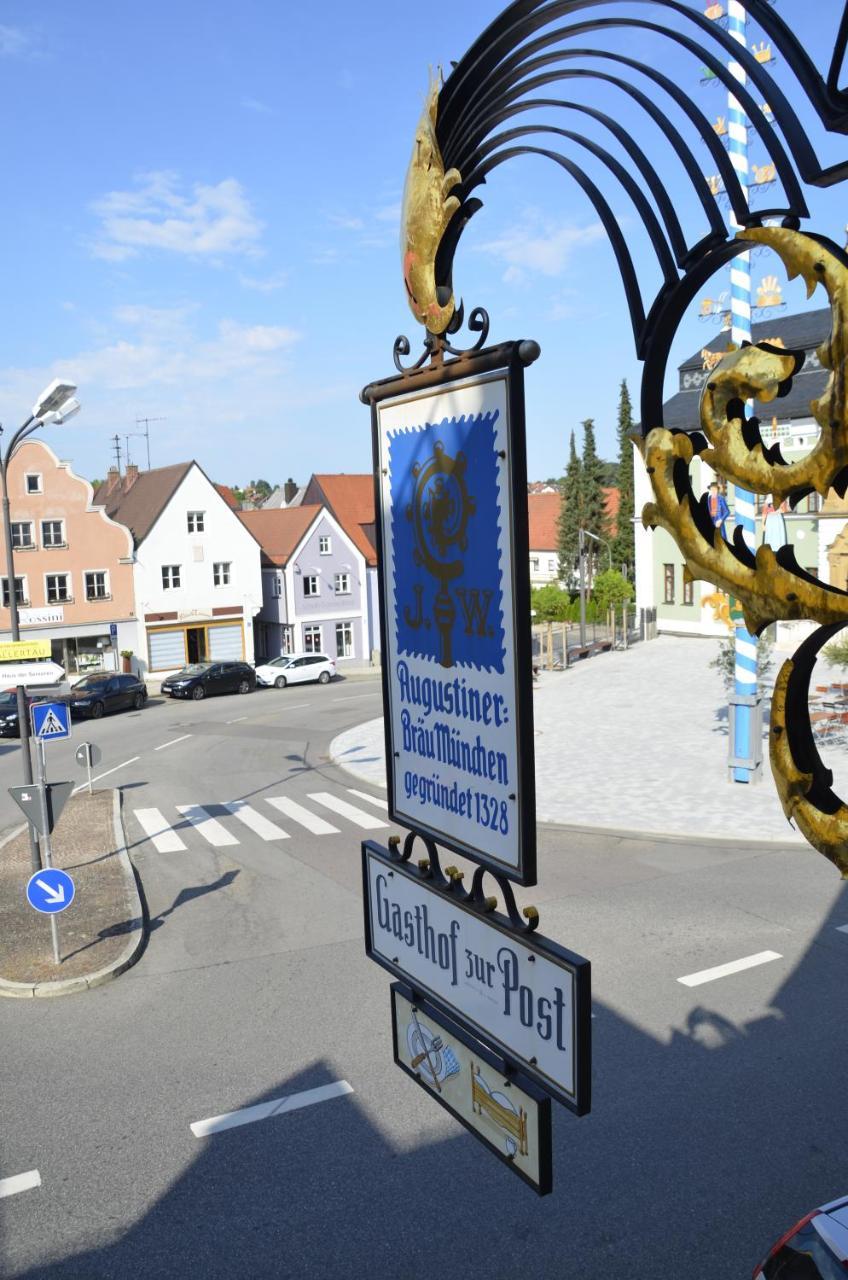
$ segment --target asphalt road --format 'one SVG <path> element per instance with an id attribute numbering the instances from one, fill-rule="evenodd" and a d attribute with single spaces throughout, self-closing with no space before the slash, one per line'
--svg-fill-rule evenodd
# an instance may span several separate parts
<path id="1" fill-rule="evenodd" d="M 848 899 L 833 869 L 810 852 L 648 842 L 546 829 L 541 834 L 540 885 L 518 896 L 540 906 L 541 931 L 593 960 L 594 1110 L 581 1120 L 554 1108 L 554 1195 L 540 1201 L 395 1067 L 391 1055 L 388 976 L 362 954 L 360 838 L 390 835 L 379 796 L 327 763 L 327 745 L 336 732 L 378 712 L 378 685 L 354 681 L 190 704 L 160 703 L 89 726 L 49 749 L 50 775 L 82 778 L 71 757 L 83 736 L 102 746 L 104 781 L 121 785 L 130 848 L 144 884 L 153 928 L 143 958 L 119 980 L 81 996 L 48 1001 L 0 1001 L 0 1275 L 58 1280 L 109 1277 L 362 1277 L 567 1278 L 747 1277 L 766 1246 L 808 1208 L 848 1190 L 843 1096 Z M 272 1106 L 255 1122 L 201 1137 L 190 1127 L 205 1119 L 340 1082 L 353 1090 L 284 1114 Z M 0 757 L 0 793 L 19 779 L 14 749 Z M 0 800 L 0 829 L 16 820 L 11 802 Z M 728 973 L 720 967 L 754 956 L 762 962 Z"/>

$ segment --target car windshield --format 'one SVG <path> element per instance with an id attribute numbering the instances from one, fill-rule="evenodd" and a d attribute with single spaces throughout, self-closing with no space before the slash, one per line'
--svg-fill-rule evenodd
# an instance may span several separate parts
<path id="1" fill-rule="evenodd" d="M 77 682 L 74 688 L 75 691 L 80 690 L 86 691 L 103 687 L 107 682 L 107 677 L 91 675 L 84 678 Z"/>
<path id="2" fill-rule="evenodd" d="M 177 673 L 177 678 L 181 677 L 201 675 L 210 669 L 212 664 L 208 662 L 200 662 L 187 665 Z"/>
<path id="3" fill-rule="evenodd" d="M 17 703 L 17 695 L 15 690 L 11 690 L 0 693 L 0 707 L 7 709 L 10 707 L 16 707 Z"/>
<path id="4" fill-rule="evenodd" d="M 292 660 L 290 657 L 284 656 L 272 659 L 268 665 L 280 667 L 285 667 L 290 665 Z"/>

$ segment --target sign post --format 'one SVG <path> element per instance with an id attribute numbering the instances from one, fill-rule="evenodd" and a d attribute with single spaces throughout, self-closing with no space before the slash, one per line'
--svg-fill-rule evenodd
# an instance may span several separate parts
<path id="1" fill-rule="evenodd" d="M 92 766 L 97 764 L 102 757 L 100 749 L 94 744 L 87 742 L 83 742 L 77 749 L 75 753 L 75 759 L 78 764 L 86 768 L 87 772 L 87 783 L 89 795 L 92 793 L 92 783 L 91 772 Z"/>

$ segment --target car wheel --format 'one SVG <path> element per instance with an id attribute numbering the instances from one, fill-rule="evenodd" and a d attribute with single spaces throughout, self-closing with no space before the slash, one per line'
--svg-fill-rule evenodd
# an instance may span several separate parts
<path id="1" fill-rule="evenodd" d="M 325 684 L 329 682 L 330 676 L 327 671 L 323 671 L 318 678 L 318 682 L 321 684 Z"/>
<path id="2" fill-rule="evenodd" d="M 196 685 L 192 691 L 191 696 L 193 700 L 202 700 L 205 696 L 205 688 L 201 685 Z"/>
<path id="3" fill-rule="evenodd" d="M 287 681 L 286 677 L 281 675 L 276 678 L 274 682 L 274 686 L 279 689 L 285 688 L 287 685 Z"/>
<path id="4" fill-rule="evenodd" d="M 96 701 L 91 708 L 91 714 L 92 718 L 101 718 L 104 713 L 104 704 L 100 701 Z"/>
<path id="5" fill-rule="evenodd" d="M 251 690 L 250 682 L 246 679 L 242 679 L 239 684 L 237 691 L 240 694 L 246 694 Z"/>
<path id="6" fill-rule="evenodd" d="M 145 700 L 142 693 L 138 692 L 134 697 L 133 706 L 135 710 L 139 710 L 143 708 Z"/>

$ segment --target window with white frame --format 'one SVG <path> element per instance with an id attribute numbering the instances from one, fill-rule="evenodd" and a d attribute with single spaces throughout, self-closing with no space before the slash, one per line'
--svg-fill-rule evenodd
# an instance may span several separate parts
<path id="1" fill-rule="evenodd" d="M 92 601 L 110 599 L 108 571 L 85 571 L 84 576 L 86 600 Z"/>
<path id="2" fill-rule="evenodd" d="M 25 577 L 19 577 L 15 576 L 15 592 L 18 605 L 27 603 L 28 596 Z M 9 579 L 4 577 L 2 580 L 2 599 L 3 607 L 9 608 Z"/>
<path id="3" fill-rule="evenodd" d="M 274 573 L 272 577 L 272 593 L 275 598 L 280 598 L 282 595 L 282 575 L 278 573 Z"/>
<path id="4" fill-rule="evenodd" d="M 16 549 L 34 548 L 33 531 L 33 521 L 22 521 L 20 522 L 12 522 L 11 527 L 11 535 L 12 547 Z"/>
<path id="5" fill-rule="evenodd" d="M 43 492 L 42 483 L 42 476 L 38 473 L 27 473 L 25 476 L 25 489 L 27 494 L 39 494 Z"/>
<path id="6" fill-rule="evenodd" d="M 161 569 L 162 575 L 162 583 L 163 589 L 171 589 L 180 588 L 181 580 L 180 574 L 181 570 L 181 565 L 163 565 Z"/>
<path id="7" fill-rule="evenodd" d="M 189 511 L 187 514 L 187 528 L 189 533 L 195 533 L 204 532 L 204 523 L 205 511 Z"/>
<path id="8" fill-rule="evenodd" d="M 67 602 L 71 600 L 70 574 L 64 573 L 45 575 L 46 591 L 47 604 Z"/>
<path id="9" fill-rule="evenodd" d="M 308 575 L 303 578 L 304 597 L 316 597 L 320 594 L 319 579 L 317 575 Z"/>
<path id="10" fill-rule="evenodd" d="M 332 550 L 331 541 L 331 537 L 328 535 L 319 536 L 319 554 L 324 555 L 330 555 Z"/>
<path id="11" fill-rule="evenodd" d="M 60 547 L 65 546 L 64 521 L 60 519 L 58 520 L 45 520 L 41 521 L 41 541 L 44 548 Z"/>
<path id="12" fill-rule="evenodd" d="M 530 563 L 531 571 L 536 572 L 539 570 L 539 556 L 534 557 L 530 556 Z"/>
<path id="13" fill-rule="evenodd" d="M 348 658 L 353 656 L 352 624 L 348 622 L 337 623 L 335 629 L 336 637 L 337 658 Z"/>
<path id="14" fill-rule="evenodd" d="M 213 562 L 213 584 L 217 587 L 229 585 L 231 580 L 231 562 Z"/>
<path id="15" fill-rule="evenodd" d="M 303 629 L 304 651 L 307 653 L 321 653 L 321 627 L 318 625 L 304 625 Z"/>
<path id="16" fill-rule="evenodd" d="M 347 595 L 351 593 L 350 575 L 347 573 L 340 573 L 335 575 L 335 593 L 338 595 Z"/>

